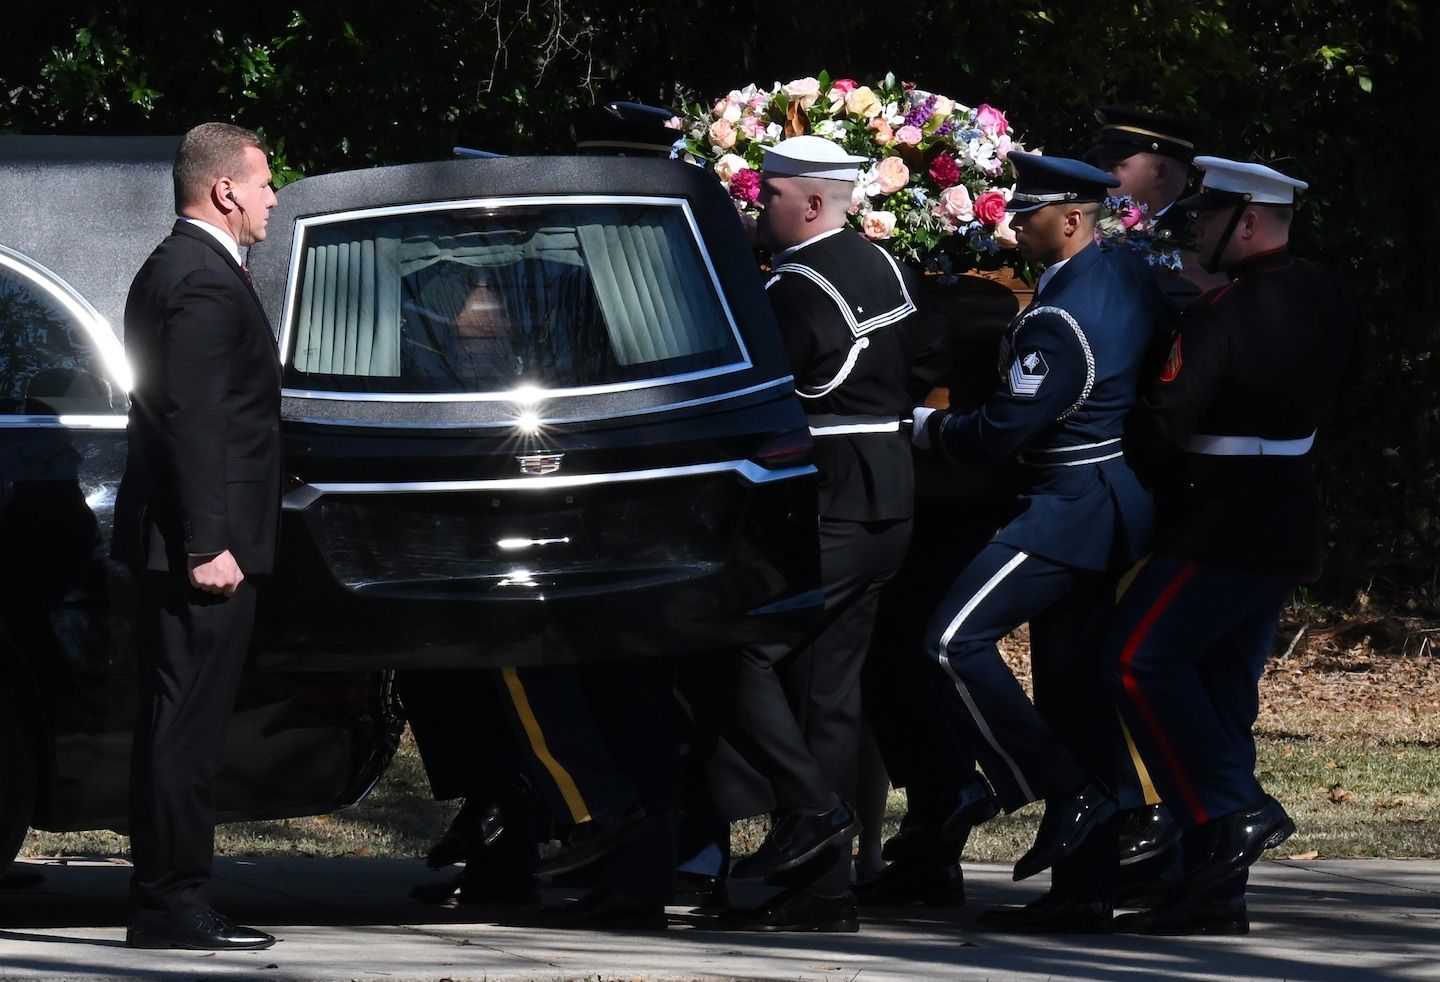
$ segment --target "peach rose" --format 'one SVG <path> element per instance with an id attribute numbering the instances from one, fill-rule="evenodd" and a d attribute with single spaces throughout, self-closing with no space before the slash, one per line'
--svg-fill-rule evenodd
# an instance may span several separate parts
<path id="1" fill-rule="evenodd" d="M 895 137 L 894 131 L 888 121 L 881 117 L 877 117 L 869 120 L 868 127 L 875 132 L 874 139 L 876 144 L 883 147 L 889 144 Z"/>
<path id="2" fill-rule="evenodd" d="M 896 222 L 895 215 L 889 212 L 881 211 L 872 211 L 862 218 L 862 232 L 868 238 L 874 240 L 881 240 L 889 238 L 893 233 Z"/>
<path id="3" fill-rule="evenodd" d="M 946 97 L 937 95 L 936 100 L 932 112 L 932 118 L 937 118 L 942 120 L 950 116 L 954 112 L 956 105 L 954 101 Z"/>
<path id="4" fill-rule="evenodd" d="M 1019 243 L 1011 226 L 1011 215 L 1007 212 L 1003 220 L 996 225 L 993 235 L 996 243 L 1003 248 L 1014 248 Z"/>
<path id="5" fill-rule="evenodd" d="M 890 156 L 882 159 L 876 169 L 876 183 L 883 194 L 891 194 L 906 186 L 909 182 L 910 172 L 904 161 L 898 156 Z"/>
<path id="6" fill-rule="evenodd" d="M 883 109 L 883 103 L 869 86 L 860 86 L 845 94 L 845 103 L 847 112 L 862 119 L 869 119 L 878 115 Z"/>
<path id="7" fill-rule="evenodd" d="M 734 146 L 737 135 L 735 126 L 729 119 L 721 118 L 710 125 L 708 133 L 710 142 L 717 149 L 728 150 Z"/>
<path id="8" fill-rule="evenodd" d="M 805 77 L 793 81 L 783 86 L 783 90 L 791 104 L 798 104 L 802 110 L 809 110 L 818 100 L 820 96 L 819 81 L 813 77 Z"/>
<path id="9" fill-rule="evenodd" d="M 896 132 L 895 137 L 896 141 L 902 145 L 913 146 L 917 145 L 923 138 L 923 134 L 919 128 L 912 125 L 904 125 Z"/>
<path id="10" fill-rule="evenodd" d="M 729 98 L 724 98 L 717 101 L 712 110 L 712 114 L 718 118 L 733 123 L 738 122 L 742 114 L 741 104 Z"/>
<path id="11" fill-rule="evenodd" d="M 714 167 L 715 174 L 724 184 L 728 186 L 734 174 L 740 170 L 748 168 L 749 164 L 744 157 L 731 153 L 721 157 Z"/>
<path id="12" fill-rule="evenodd" d="M 936 215 L 949 222 L 953 226 L 967 224 L 974 220 L 974 209 L 968 189 L 962 184 L 957 184 L 944 190 L 939 196 L 939 200 L 934 210 Z"/>

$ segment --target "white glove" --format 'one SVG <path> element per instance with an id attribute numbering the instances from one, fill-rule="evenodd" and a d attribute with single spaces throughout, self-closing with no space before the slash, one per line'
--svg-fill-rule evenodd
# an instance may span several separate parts
<path id="1" fill-rule="evenodd" d="M 926 450 L 931 450 L 928 430 L 926 425 L 929 415 L 936 411 L 934 408 L 920 406 L 913 409 L 912 416 L 913 421 L 912 438 L 912 444 L 916 447 Z"/>

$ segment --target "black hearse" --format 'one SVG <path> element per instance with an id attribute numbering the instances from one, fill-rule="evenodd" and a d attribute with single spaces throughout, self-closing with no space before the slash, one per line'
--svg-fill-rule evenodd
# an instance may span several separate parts
<path id="1" fill-rule="evenodd" d="M 318 176 L 282 188 L 267 240 L 251 252 L 250 266 L 277 332 L 284 370 L 285 479 L 281 566 L 263 607 L 216 794 L 225 821 L 322 813 L 360 799 L 390 760 L 402 720 L 388 688 L 391 669 L 516 664 L 704 650 L 803 631 L 820 605 L 810 441 L 763 292 L 731 205 L 711 177 L 672 161 L 586 157 L 447 161 Z M 127 282 L 171 224 L 169 166 L 174 140 L 0 136 L 0 869 L 30 826 L 56 831 L 123 826 L 129 734 L 133 710 L 133 582 L 107 555 L 113 494 L 123 467 L 128 374 L 119 335 Z"/>

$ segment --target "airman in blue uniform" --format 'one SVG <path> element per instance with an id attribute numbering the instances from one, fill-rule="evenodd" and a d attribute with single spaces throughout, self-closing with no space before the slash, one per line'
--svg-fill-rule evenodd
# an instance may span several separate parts
<path id="1" fill-rule="evenodd" d="M 1011 153 L 1019 181 L 1009 205 L 1022 254 L 1047 266 L 1032 304 L 1011 323 L 1003 341 L 1002 387 L 978 409 L 964 413 L 915 409 L 914 441 L 965 462 L 1018 457 L 1024 468 L 1019 512 L 963 569 L 927 628 L 925 647 L 947 674 L 953 702 L 1001 805 L 1008 811 L 1042 798 L 1048 807 L 1034 846 L 1015 866 L 1017 880 L 1055 865 L 1052 893 L 1023 909 L 989 912 L 980 923 L 1002 930 L 1097 932 L 1111 929 L 1116 804 L 1108 789 L 1119 739 L 1114 709 L 1101 670 L 1099 646 L 1112 607 L 1116 576 L 1148 551 L 1155 521 L 1152 497 L 1130 466 L 1122 441 L 1146 353 L 1166 318 L 1165 301 L 1141 261 L 1126 252 L 1105 250 L 1094 241 L 1094 225 L 1101 202 L 1115 182 L 1110 175 L 1080 161 Z M 1000 657 L 997 641 L 1027 621 L 1030 625 L 1034 705 Z"/>

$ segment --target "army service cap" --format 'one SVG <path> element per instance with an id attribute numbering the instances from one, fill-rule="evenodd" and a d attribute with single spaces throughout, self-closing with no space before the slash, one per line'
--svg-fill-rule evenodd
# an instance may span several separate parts
<path id="1" fill-rule="evenodd" d="M 1102 128 L 1097 144 L 1084 154 L 1086 160 L 1112 162 L 1125 159 L 1139 152 L 1149 152 L 1188 162 L 1194 157 L 1196 148 L 1196 129 L 1178 117 L 1126 107 L 1104 106 L 1096 108 L 1095 115 Z"/>

